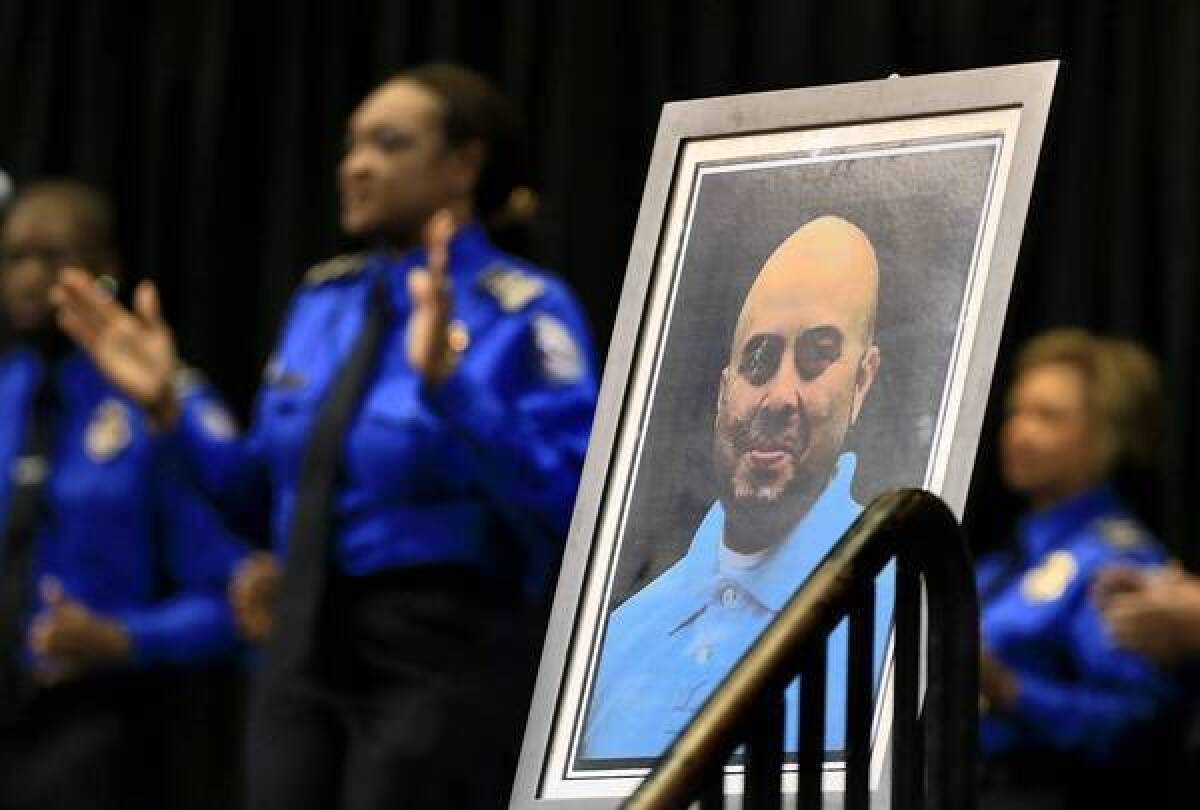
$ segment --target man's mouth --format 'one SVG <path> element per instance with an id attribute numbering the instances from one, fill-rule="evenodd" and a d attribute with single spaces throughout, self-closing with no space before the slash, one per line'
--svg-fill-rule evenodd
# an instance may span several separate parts
<path id="1" fill-rule="evenodd" d="M 775 467 L 784 464 L 792 455 L 789 451 L 782 449 L 749 449 L 744 454 L 751 464 L 758 467 Z"/>

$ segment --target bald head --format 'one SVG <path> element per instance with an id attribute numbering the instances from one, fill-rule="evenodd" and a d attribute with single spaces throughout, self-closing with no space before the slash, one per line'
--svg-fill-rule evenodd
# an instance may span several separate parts
<path id="1" fill-rule="evenodd" d="M 802 226 L 781 243 L 763 265 L 743 303 L 732 342 L 729 362 L 722 374 L 714 435 L 714 461 L 726 514 L 725 543 L 739 551 L 759 550 L 781 541 L 807 513 L 828 484 L 849 431 L 857 419 L 878 370 L 881 355 L 873 340 L 878 291 L 878 263 L 867 235 L 850 221 L 825 215 Z"/>
<path id="2" fill-rule="evenodd" d="M 859 227 L 840 217 L 827 215 L 812 220 L 799 228 L 780 244 L 766 261 L 746 297 L 736 327 L 732 346 L 733 350 L 745 340 L 747 327 L 757 318 L 771 311 L 804 309 L 812 312 L 814 317 L 846 322 L 865 346 L 873 343 L 878 291 L 878 266 L 875 251 L 868 237 Z"/>

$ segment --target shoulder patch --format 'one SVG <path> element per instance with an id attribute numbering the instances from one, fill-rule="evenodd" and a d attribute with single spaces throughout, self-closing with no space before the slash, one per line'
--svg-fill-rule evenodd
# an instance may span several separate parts
<path id="1" fill-rule="evenodd" d="M 1094 525 L 1096 531 L 1106 544 L 1115 549 L 1122 550 L 1137 548 L 1145 545 L 1148 539 L 1146 533 L 1137 522 L 1129 518 L 1110 518 L 1097 521 Z"/>
<path id="2" fill-rule="evenodd" d="M 545 284 L 539 279 L 525 272 L 512 267 L 498 264 L 486 270 L 479 278 L 478 283 L 480 287 L 493 297 L 504 312 L 516 312 L 541 295 L 545 289 Z"/>
<path id="3" fill-rule="evenodd" d="M 319 263 L 313 266 L 305 273 L 303 283 L 308 286 L 313 286 L 337 279 L 353 275 L 361 271 L 365 263 L 363 253 L 341 255 Z"/>
<path id="4" fill-rule="evenodd" d="M 98 404 L 84 433 L 84 448 L 89 458 L 94 462 L 103 463 L 113 458 L 130 445 L 133 438 L 130 409 L 123 403 L 111 397 Z"/>
<path id="5" fill-rule="evenodd" d="M 532 324 L 534 339 L 539 354 L 542 373 L 550 381 L 560 384 L 570 384 L 580 381 L 584 372 L 584 361 L 582 353 L 568 328 L 557 318 L 544 314 L 539 314 L 534 317 Z"/>
<path id="6" fill-rule="evenodd" d="M 1027 572 L 1022 579 L 1021 592 L 1028 602 L 1041 603 L 1057 600 L 1061 597 L 1078 572 L 1078 564 L 1071 552 L 1059 550 L 1050 554 L 1035 568 Z"/>

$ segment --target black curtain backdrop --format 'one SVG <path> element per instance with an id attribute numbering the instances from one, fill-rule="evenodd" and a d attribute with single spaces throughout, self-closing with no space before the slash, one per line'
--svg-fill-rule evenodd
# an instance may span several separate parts
<path id="1" fill-rule="evenodd" d="M 129 275 L 158 281 L 185 355 L 207 371 L 244 414 L 290 293 L 305 266 L 340 249 L 333 178 L 346 116 L 371 87 L 399 67 L 434 58 L 457 60 L 483 70 L 513 96 L 529 122 L 531 183 L 542 193 L 543 211 L 524 241 L 529 253 L 566 277 L 584 298 L 601 346 L 607 345 L 660 106 L 668 100 L 842 82 L 1051 58 L 1064 59 L 1023 246 L 995 389 L 1008 379 L 1012 350 L 1021 339 L 1051 325 L 1074 324 L 1142 340 L 1160 356 L 1166 372 L 1169 436 L 1162 480 L 1141 492 L 1146 516 L 1178 551 L 1192 557 L 1198 525 L 1189 496 L 1196 487 L 1196 334 L 1190 321 L 1196 292 L 1200 5 L 1190 0 L 1150 2 L 1017 0 L 1005 3 L 959 0 L 801 2 L 465 0 L 351 2 L 196 0 L 109 3 L 54 0 L 0 0 L 0 164 L 19 184 L 42 175 L 75 175 L 111 191 L 121 215 L 120 237 Z M 978 543 L 989 544 L 1004 533 L 1013 504 L 997 481 L 993 438 L 1001 409 L 993 393 L 967 523 Z"/>

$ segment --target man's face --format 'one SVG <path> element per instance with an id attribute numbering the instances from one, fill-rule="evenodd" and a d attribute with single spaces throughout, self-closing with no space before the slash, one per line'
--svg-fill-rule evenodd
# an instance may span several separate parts
<path id="1" fill-rule="evenodd" d="M 873 254 L 858 253 L 830 263 L 825 251 L 804 251 L 802 228 L 789 242 L 801 236 L 800 250 L 789 250 L 787 241 L 768 261 L 745 302 L 728 364 L 722 374 L 714 437 L 714 457 L 722 501 L 727 511 L 754 521 L 767 533 L 784 534 L 804 516 L 829 480 L 848 431 L 856 419 L 879 365 L 878 349 L 868 342 L 876 285 Z M 829 231 L 821 237 L 837 239 L 848 235 Z"/>
<path id="2" fill-rule="evenodd" d="M 86 255 L 78 226 L 68 207 L 52 199 L 39 198 L 18 204 L 6 221 L 0 236 L 0 301 L 12 328 L 19 333 L 33 332 L 49 325 L 52 311 L 48 293 L 62 268 L 69 265 L 88 266 L 94 257 Z"/>
<path id="3" fill-rule="evenodd" d="M 1001 462 L 1003 477 L 1010 488 L 1032 498 L 1037 505 L 1049 505 L 1086 489 L 1093 483 L 1095 468 L 1089 429 L 1085 379 L 1079 369 L 1066 363 L 1049 363 L 1031 367 L 1020 375 L 1009 394 L 1006 417 L 1001 434 Z"/>
<path id="4" fill-rule="evenodd" d="M 443 135 L 443 112 L 440 100 L 421 84 L 406 80 L 394 80 L 379 87 L 362 102 L 348 122 L 347 148 L 339 168 L 342 228 L 349 235 L 368 238 L 386 238 L 405 246 L 413 242 L 425 221 L 438 209 L 470 195 L 474 180 L 460 150 L 449 149 Z"/>

